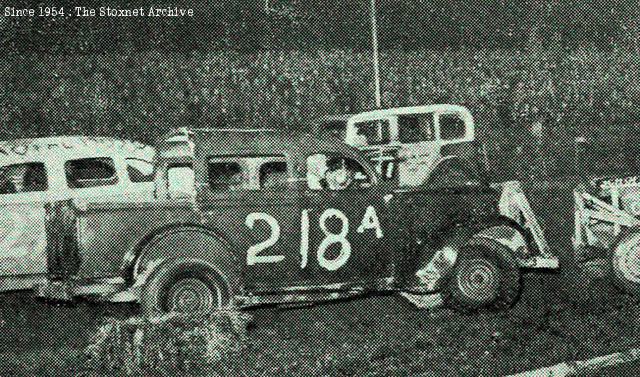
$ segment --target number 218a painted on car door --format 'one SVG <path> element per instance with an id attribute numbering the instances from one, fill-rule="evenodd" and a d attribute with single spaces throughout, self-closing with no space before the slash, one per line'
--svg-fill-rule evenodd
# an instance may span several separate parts
<path id="1" fill-rule="evenodd" d="M 319 267 L 329 271 L 335 271 L 344 266 L 349 260 L 352 254 L 352 246 L 349 240 L 350 221 L 343 211 L 333 208 L 328 208 L 320 215 L 318 225 L 324 237 L 313 254 Z M 288 256 L 284 255 L 273 255 L 268 253 L 268 249 L 279 241 L 281 229 L 277 219 L 266 213 L 255 212 L 247 215 L 245 225 L 252 229 L 259 220 L 264 222 L 270 227 L 270 236 L 265 240 L 249 247 L 247 251 L 246 262 L 248 266 L 264 263 L 280 263 Z M 310 242 L 310 211 L 306 209 L 301 212 L 300 231 L 300 247 L 299 251 L 300 269 L 309 268 Z M 384 234 L 376 210 L 374 206 L 368 206 L 362 219 L 357 225 L 356 232 L 361 234 L 368 232 L 370 237 L 383 238 Z M 336 230 L 329 229 L 329 224 L 334 218 L 338 223 Z"/>

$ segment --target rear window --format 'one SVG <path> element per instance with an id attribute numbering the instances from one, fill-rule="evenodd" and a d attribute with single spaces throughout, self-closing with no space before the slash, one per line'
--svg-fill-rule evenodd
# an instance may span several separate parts
<path id="1" fill-rule="evenodd" d="M 113 160 L 110 158 L 86 158 L 84 159 L 72 160 L 65 162 L 65 170 L 67 182 L 70 188 L 83 188 L 103 186 L 113 185 L 118 182 Z"/>
<path id="2" fill-rule="evenodd" d="M 11 194 L 31 192 L 37 192 L 46 191 L 48 187 L 47 175 L 44 163 L 33 163 L 27 163 L 11 165 L 0 167 L 0 194 Z"/>
<path id="3" fill-rule="evenodd" d="M 454 114 L 442 114 L 439 121 L 440 131 L 442 140 L 452 140 L 463 139 L 466 133 L 465 122 L 458 115 Z"/>

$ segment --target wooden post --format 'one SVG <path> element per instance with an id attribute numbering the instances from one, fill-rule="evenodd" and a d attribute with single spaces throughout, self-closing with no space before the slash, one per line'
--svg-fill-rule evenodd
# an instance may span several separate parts
<path id="1" fill-rule="evenodd" d="M 584 212 L 585 207 L 584 202 L 582 195 L 582 186 L 577 187 L 573 192 L 574 198 L 574 233 L 573 238 L 574 254 L 581 252 L 581 247 L 583 246 L 584 238 L 582 230 L 585 225 Z"/>

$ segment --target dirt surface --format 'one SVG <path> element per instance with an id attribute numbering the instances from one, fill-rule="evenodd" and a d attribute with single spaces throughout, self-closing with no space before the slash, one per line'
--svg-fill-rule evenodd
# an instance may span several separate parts
<path id="1" fill-rule="evenodd" d="M 547 236 L 554 249 L 560 253 L 566 267 L 563 273 L 527 273 L 524 277 L 524 289 L 519 303 L 507 312 L 464 315 L 441 309 L 430 311 L 418 310 L 397 295 L 374 296 L 295 309 L 262 308 L 250 312 L 254 317 L 250 330 L 250 344 L 243 363 L 247 375 L 330 375 L 495 376 L 538 368 L 569 360 L 580 360 L 632 348 L 640 345 L 640 306 L 635 299 L 620 293 L 605 279 L 592 279 L 572 273 L 570 240 L 572 225 L 571 181 L 544 185 L 526 186 L 536 212 L 542 218 Z M 0 375 L 48 375 L 89 374 L 80 363 L 82 350 L 105 317 L 127 317 L 137 313 L 136 306 L 95 304 L 86 302 L 58 305 L 34 300 L 26 294 L 0 295 Z M 632 375 L 640 373 L 640 362 L 622 367 L 611 368 L 601 375 Z"/>

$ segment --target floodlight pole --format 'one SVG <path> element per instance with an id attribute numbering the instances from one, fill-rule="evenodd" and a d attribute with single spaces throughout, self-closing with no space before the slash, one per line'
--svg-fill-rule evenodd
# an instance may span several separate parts
<path id="1" fill-rule="evenodd" d="M 376 108 L 381 108 L 381 97 L 379 65 L 378 39 L 377 34 L 376 9 L 376 0 L 371 0 L 371 20 L 372 30 L 373 64 L 374 72 L 375 90 L 375 94 Z"/>

